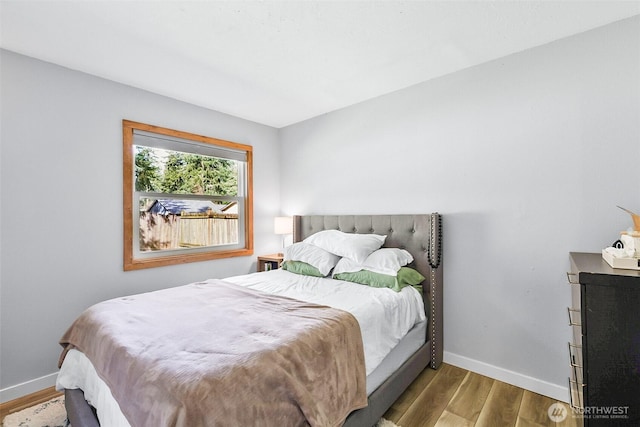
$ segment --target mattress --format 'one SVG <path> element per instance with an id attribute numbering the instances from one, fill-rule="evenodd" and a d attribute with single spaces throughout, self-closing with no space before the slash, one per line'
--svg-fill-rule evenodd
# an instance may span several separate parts
<path id="1" fill-rule="evenodd" d="M 266 292 L 274 293 L 309 302 L 330 306 L 348 311 L 357 319 L 360 325 L 363 338 L 367 379 L 367 394 L 371 393 L 399 366 L 425 342 L 427 324 L 421 294 L 410 286 L 397 293 L 388 289 L 379 289 L 331 279 L 297 275 L 283 270 L 268 271 L 223 279 L 229 282 Z M 57 379 L 58 390 L 79 388 L 83 390 L 87 401 L 96 408 L 101 425 L 117 427 L 130 427 L 105 383 L 99 377 L 87 357 L 77 350 L 71 350 L 66 357 Z"/>

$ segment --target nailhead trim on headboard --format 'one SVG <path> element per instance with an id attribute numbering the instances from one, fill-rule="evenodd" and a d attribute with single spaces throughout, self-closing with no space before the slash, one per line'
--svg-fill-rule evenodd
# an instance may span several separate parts
<path id="1" fill-rule="evenodd" d="M 436 352 L 439 347 L 438 338 L 437 336 L 439 316 L 436 316 L 437 311 L 436 302 L 440 296 L 436 294 L 442 291 L 438 285 L 436 272 L 440 265 L 442 257 L 442 228 L 440 215 L 436 213 L 431 213 L 431 236 L 428 247 L 430 248 L 428 256 L 429 261 L 431 278 L 430 282 L 431 308 L 431 321 L 433 325 L 431 329 L 431 348 L 432 352 L 431 363 L 432 368 L 436 369 L 439 362 Z"/>

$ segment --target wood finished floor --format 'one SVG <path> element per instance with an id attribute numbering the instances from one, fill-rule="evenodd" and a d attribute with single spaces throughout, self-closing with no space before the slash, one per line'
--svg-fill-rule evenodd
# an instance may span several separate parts
<path id="1" fill-rule="evenodd" d="M 470 426 L 487 427 L 517 427 L 552 426 L 573 427 L 582 425 L 581 420 L 574 418 L 568 404 L 447 364 L 442 364 L 436 371 L 427 367 L 386 413 L 384 417 L 403 427 L 466 427 Z M 548 415 L 548 409 L 554 403 L 562 404 L 568 415 L 562 423 L 553 422 Z"/>

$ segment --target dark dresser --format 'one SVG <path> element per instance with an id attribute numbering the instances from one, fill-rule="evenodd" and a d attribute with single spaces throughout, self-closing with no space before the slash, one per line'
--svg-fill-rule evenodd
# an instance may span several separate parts
<path id="1" fill-rule="evenodd" d="M 569 320 L 573 330 L 573 342 L 569 344 L 569 355 L 571 360 L 570 391 L 571 405 L 574 413 L 583 413 L 584 426 L 640 426 L 640 271 L 617 269 L 611 268 L 599 253 L 570 253 L 572 272 L 568 274 L 572 289 L 572 306 L 568 308 Z"/>

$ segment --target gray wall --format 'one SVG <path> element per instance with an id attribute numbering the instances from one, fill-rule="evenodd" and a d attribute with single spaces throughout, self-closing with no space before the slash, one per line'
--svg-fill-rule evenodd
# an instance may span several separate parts
<path id="1" fill-rule="evenodd" d="M 619 232 L 631 226 L 630 217 L 615 207 L 617 204 L 640 212 L 640 16 L 478 66 L 282 129 L 282 205 L 284 213 L 316 214 L 335 213 L 426 213 L 436 210 L 444 215 L 445 288 L 445 360 L 566 401 L 568 369 L 567 342 L 570 338 L 566 309 L 570 302 L 570 290 L 566 282 L 569 251 L 599 251 L 617 238 Z"/>
<path id="2" fill-rule="evenodd" d="M 255 268 L 255 256 L 127 272 L 122 271 L 122 118 L 253 145 L 254 151 L 255 254 L 273 253 L 282 242 L 273 232 L 273 217 L 279 215 L 279 147 L 277 130 L 5 51 L 0 51 L 1 69 L 1 247 L 0 272 L 1 300 L 0 384 L 2 402 L 52 385 L 61 347 L 56 343 L 74 318 L 89 305 L 108 298 L 189 283 L 198 280 L 246 273 Z"/>

